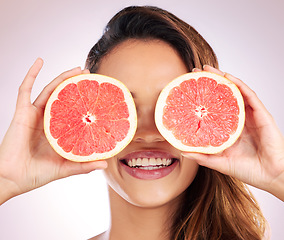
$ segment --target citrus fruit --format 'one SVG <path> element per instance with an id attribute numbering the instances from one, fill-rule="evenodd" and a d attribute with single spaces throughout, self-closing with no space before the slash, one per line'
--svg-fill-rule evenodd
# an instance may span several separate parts
<path id="1" fill-rule="evenodd" d="M 44 116 L 44 128 L 45 134 L 49 142 L 55 151 L 63 157 L 70 160 L 82 162 L 109 158 L 122 150 L 132 139 L 136 131 L 137 123 L 136 108 L 130 92 L 121 82 L 113 78 L 98 74 L 83 74 L 70 78 L 64 81 L 54 90 L 46 104 Z"/>
<path id="2" fill-rule="evenodd" d="M 239 90 L 236 85 L 225 77 L 209 72 L 201 71 L 203 72 L 194 72 L 185 74 L 178 77 L 172 81 L 163 89 L 158 98 L 155 110 L 155 122 L 158 129 L 165 139 L 173 146 L 183 151 L 212 154 L 220 152 L 232 145 L 237 140 L 241 133 L 244 125 L 245 114 L 243 98 Z"/>

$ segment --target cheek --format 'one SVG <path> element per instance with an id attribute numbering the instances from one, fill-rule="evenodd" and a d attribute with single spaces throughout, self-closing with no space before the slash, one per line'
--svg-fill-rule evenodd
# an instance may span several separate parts
<path id="1" fill-rule="evenodd" d="M 128 184 L 122 177 L 121 173 L 119 169 L 118 162 L 116 158 L 110 158 L 112 159 L 108 159 L 108 165 L 107 169 L 103 170 L 104 175 L 106 179 L 107 183 L 114 191 L 118 195 L 127 201 L 129 193 Z"/>
<path id="2" fill-rule="evenodd" d="M 196 176 L 198 171 L 199 166 L 194 160 L 183 158 L 181 162 L 180 170 L 181 168 L 180 175 L 178 180 L 180 183 L 180 187 L 181 185 L 184 189 L 184 190 L 192 183 Z"/>
<path id="3" fill-rule="evenodd" d="M 119 186 L 120 178 L 120 174 L 118 170 L 117 161 L 116 159 L 112 158 L 107 160 L 108 164 L 108 165 L 107 169 L 103 170 L 103 172 L 108 184 L 109 185 L 113 188 L 116 188 L 116 186 Z"/>

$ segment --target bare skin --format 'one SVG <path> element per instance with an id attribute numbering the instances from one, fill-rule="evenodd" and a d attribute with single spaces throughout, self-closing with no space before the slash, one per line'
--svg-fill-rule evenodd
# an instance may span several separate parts
<path id="1" fill-rule="evenodd" d="M 111 210 L 111 227 L 108 232 L 94 239 L 154 239 L 170 239 L 168 235 L 166 226 L 170 226 L 169 218 L 169 214 L 175 210 L 179 203 L 181 195 L 184 191 L 191 183 L 196 175 L 198 168 L 198 164 L 194 161 L 184 158 L 181 154 L 182 152 L 172 147 L 161 135 L 155 126 L 154 117 L 154 111 L 156 102 L 159 94 L 166 84 L 176 77 L 187 72 L 186 67 L 176 52 L 167 44 L 160 41 L 140 41 L 130 40 L 119 45 L 103 59 L 98 70 L 98 73 L 117 78 L 124 83 L 133 94 L 138 116 L 138 125 L 136 133 L 133 140 L 123 151 L 113 158 L 108 160 L 108 168 L 104 170 L 105 175 L 109 185 L 110 202 Z M 138 179 L 126 173 L 119 162 L 128 154 L 139 151 L 148 152 L 150 155 L 152 150 L 158 150 L 172 155 L 179 160 L 177 167 L 168 175 L 162 178 L 152 180 Z"/>
<path id="2" fill-rule="evenodd" d="M 201 165 L 211 168 L 228 175 L 235 177 L 248 184 L 269 192 L 284 202 L 284 140 L 283 136 L 271 115 L 257 96 L 246 84 L 239 79 L 229 74 L 213 68 L 209 66 L 204 66 L 204 70 L 214 72 L 224 76 L 235 83 L 241 91 L 244 98 L 246 109 L 246 118 L 245 127 L 238 141 L 231 147 L 227 149 L 220 154 L 214 155 L 206 155 L 189 153 L 185 153 L 184 156 L 194 159 Z M 201 71 L 199 68 L 194 71 Z"/>
<path id="3" fill-rule="evenodd" d="M 89 71 L 76 68 L 66 72 L 59 76 L 44 89 L 34 103 L 30 103 L 30 96 L 33 83 L 42 66 L 42 60 L 38 59 L 29 71 L 20 88 L 15 115 L 0 147 L 0 204 L 17 195 L 34 189 L 54 180 L 76 174 L 84 173 L 103 168 L 109 185 L 111 213 L 111 225 L 108 231 L 94 238 L 98 240 L 133 239 L 154 239 L 164 240 L 169 239 L 167 226 L 170 226 L 169 213 L 175 210 L 178 205 L 183 192 L 191 183 L 195 176 L 199 165 L 203 165 L 229 175 L 236 177 L 244 182 L 269 192 L 284 201 L 284 140 L 282 135 L 271 116 L 253 91 L 240 80 L 228 74 L 206 65 L 203 70 L 219 73 L 231 80 L 239 87 L 244 97 L 247 115 L 245 128 L 239 140 L 231 147 L 220 154 L 211 156 L 207 155 L 181 152 L 169 145 L 156 129 L 154 121 L 154 107 L 159 93 L 170 80 L 186 72 L 186 68 L 176 52 L 166 43 L 158 41 L 130 41 L 119 45 L 101 62 L 99 73 L 114 77 L 124 82 L 133 94 L 138 113 L 138 128 L 134 139 L 123 151 L 113 158 L 106 161 L 99 161 L 88 163 L 74 163 L 66 160 L 57 155 L 49 145 L 44 135 L 42 126 L 43 110 L 49 95 L 59 83 L 69 77 Z M 178 164 L 172 172 L 163 178 L 152 180 L 143 180 L 130 176 L 124 171 L 120 160 L 130 152 L 141 150 L 150 152 L 154 149 L 173 155 L 178 159 Z M 200 68 L 193 71 L 201 71 Z"/>
<path id="4" fill-rule="evenodd" d="M 19 89 L 15 115 L 3 140 L 0 147 L 0 205 L 9 199 L 13 197 L 44 185 L 54 180 L 62 178 L 76 174 L 87 173 L 98 168 L 105 168 L 107 165 L 105 161 L 101 161 L 88 163 L 77 163 L 65 160 L 54 151 L 48 143 L 43 130 L 43 116 L 44 108 L 48 98 L 57 85 L 64 80 L 69 77 L 83 73 L 87 73 L 88 69 L 83 71 L 79 68 L 75 68 L 60 75 L 49 84 L 45 88 L 33 103 L 31 103 L 30 97 L 33 84 L 43 64 L 42 59 L 37 59 L 33 66 L 31 67 Z"/>
<path id="5" fill-rule="evenodd" d="M 240 139 L 235 145 L 218 155 L 209 155 L 180 152 L 180 163 L 187 163 L 193 160 L 200 165 L 204 165 L 230 175 L 237 177 L 245 182 L 263 189 L 278 189 L 274 194 L 280 198 L 284 190 L 280 187 L 269 188 L 269 183 L 276 179 L 278 174 L 283 172 L 283 137 L 274 122 L 272 118 L 253 92 L 243 83 L 235 77 L 208 66 L 204 66 L 204 70 L 218 73 L 235 82 L 241 90 L 245 98 L 247 115 L 246 126 Z M 104 171 L 109 184 L 110 200 L 112 216 L 110 230 L 94 238 L 99 240 L 110 239 L 170 239 L 165 233 L 164 224 L 153 225 L 152 221 L 164 223 L 169 219 L 168 213 L 174 210 L 179 202 L 179 197 L 171 194 L 170 184 L 164 183 L 167 187 L 166 194 L 158 201 L 155 194 L 155 201 L 152 197 L 155 191 L 150 192 L 151 188 L 162 190 L 164 185 L 159 185 L 153 181 L 150 186 L 144 185 L 143 180 L 137 183 L 132 178 L 120 178 L 120 175 L 125 176 L 120 171 L 118 166 L 119 156 L 108 162 L 108 168 Z M 143 149 L 148 144 L 164 144 L 164 140 L 155 127 L 153 116 L 153 111 L 158 93 L 164 87 L 158 79 L 168 80 L 166 76 L 159 75 L 154 69 L 162 69 L 159 64 L 163 63 L 163 59 L 171 59 L 164 55 L 166 49 L 161 48 L 161 43 L 140 43 L 128 41 L 126 45 L 122 44 L 105 58 L 100 65 L 99 73 L 115 77 L 124 82 L 136 98 L 136 106 L 140 110 L 138 130 L 134 140 L 121 155 L 125 155 L 125 151 L 131 151 L 132 144 L 137 144 L 137 138 Z M 274 149 L 266 147 L 267 141 L 261 146 L 257 140 L 262 134 L 255 125 L 267 124 L 268 132 L 277 144 L 273 145 Z M 267 163 L 262 163 L 262 156 L 266 150 L 270 153 L 270 162 L 279 157 L 274 169 Z M 136 56 L 147 53 L 149 50 L 149 55 L 146 62 L 141 63 L 135 60 Z M 155 78 L 156 85 L 161 88 L 156 92 L 156 87 L 151 85 Z M 259 116 L 251 113 L 252 109 L 258 109 Z M 192 167 L 181 166 L 189 173 Z M 178 69 L 174 62 L 170 63 L 174 70 Z M 155 60 L 154 53 L 161 58 Z M 146 106 L 148 106 L 148 111 L 142 111 Z M 164 69 L 172 69 L 165 65 Z M 173 186 L 181 186 L 178 182 Z M 186 162 L 182 156 L 187 156 Z M 201 71 L 199 68 L 193 71 Z M 179 189 L 180 195 L 183 189 Z M 127 66 L 126 70 L 122 66 Z M 147 69 L 152 69 L 148 73 Z M 245 158 L 246 163 L 242 162 Z M 116 176 L 115 172 L 120 173 Z M 276 151 L 278 155 L 273 154 Z"/>

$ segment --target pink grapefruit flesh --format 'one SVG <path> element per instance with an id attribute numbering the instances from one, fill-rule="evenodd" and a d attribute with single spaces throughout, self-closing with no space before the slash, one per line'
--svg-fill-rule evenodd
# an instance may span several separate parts
<path id="1" fill-rule="evenodd" d="M 77 76 L 67 79 L 58 86 L 51 95 L 46 105 L 44 119 L 44 129 L 48 140 L 55 151 L 65 158 L 74 161 L 84 162 L 109 158 L 115 155 L 127 146 L 132 139 L 135 133 L 137 125 L 137 121 L 135 105 L 131 95 L 127 88 L 119 81 L 113 78 L 98 74 L 82 74 Z"/>
<path id="2" fill-rule="evenodd" d="M 189 152 L 197 152 L 211 154 L 220 152 L 231 146 L 237 140 L 241 133 L 244 126 L 245 114 L 243 98 L 239 90 L 236 85 L 225 77 L 212 73 L 203 71 L 184 74 L 170 82 L 162 91 L 157 101 L 155 113 L 155 121 L 158 129 L 168 142 L 178 149 Z"/>

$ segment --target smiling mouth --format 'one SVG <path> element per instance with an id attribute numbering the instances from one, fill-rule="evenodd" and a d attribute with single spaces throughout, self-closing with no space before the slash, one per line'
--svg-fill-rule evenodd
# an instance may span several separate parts
<path id="1" fill-rule="evenodd" d="M 120 159 L 120 163 L 125 171 L 132 176 L 139 179 L 150 180 L 161 178 L 166 176 L 174 170 L 178 163 L 179 159 L 174 157 L 170 154 L 165 152 L 155 151 L 143 151 L 131 153 L 126 156 L 122 159 Z"/>

